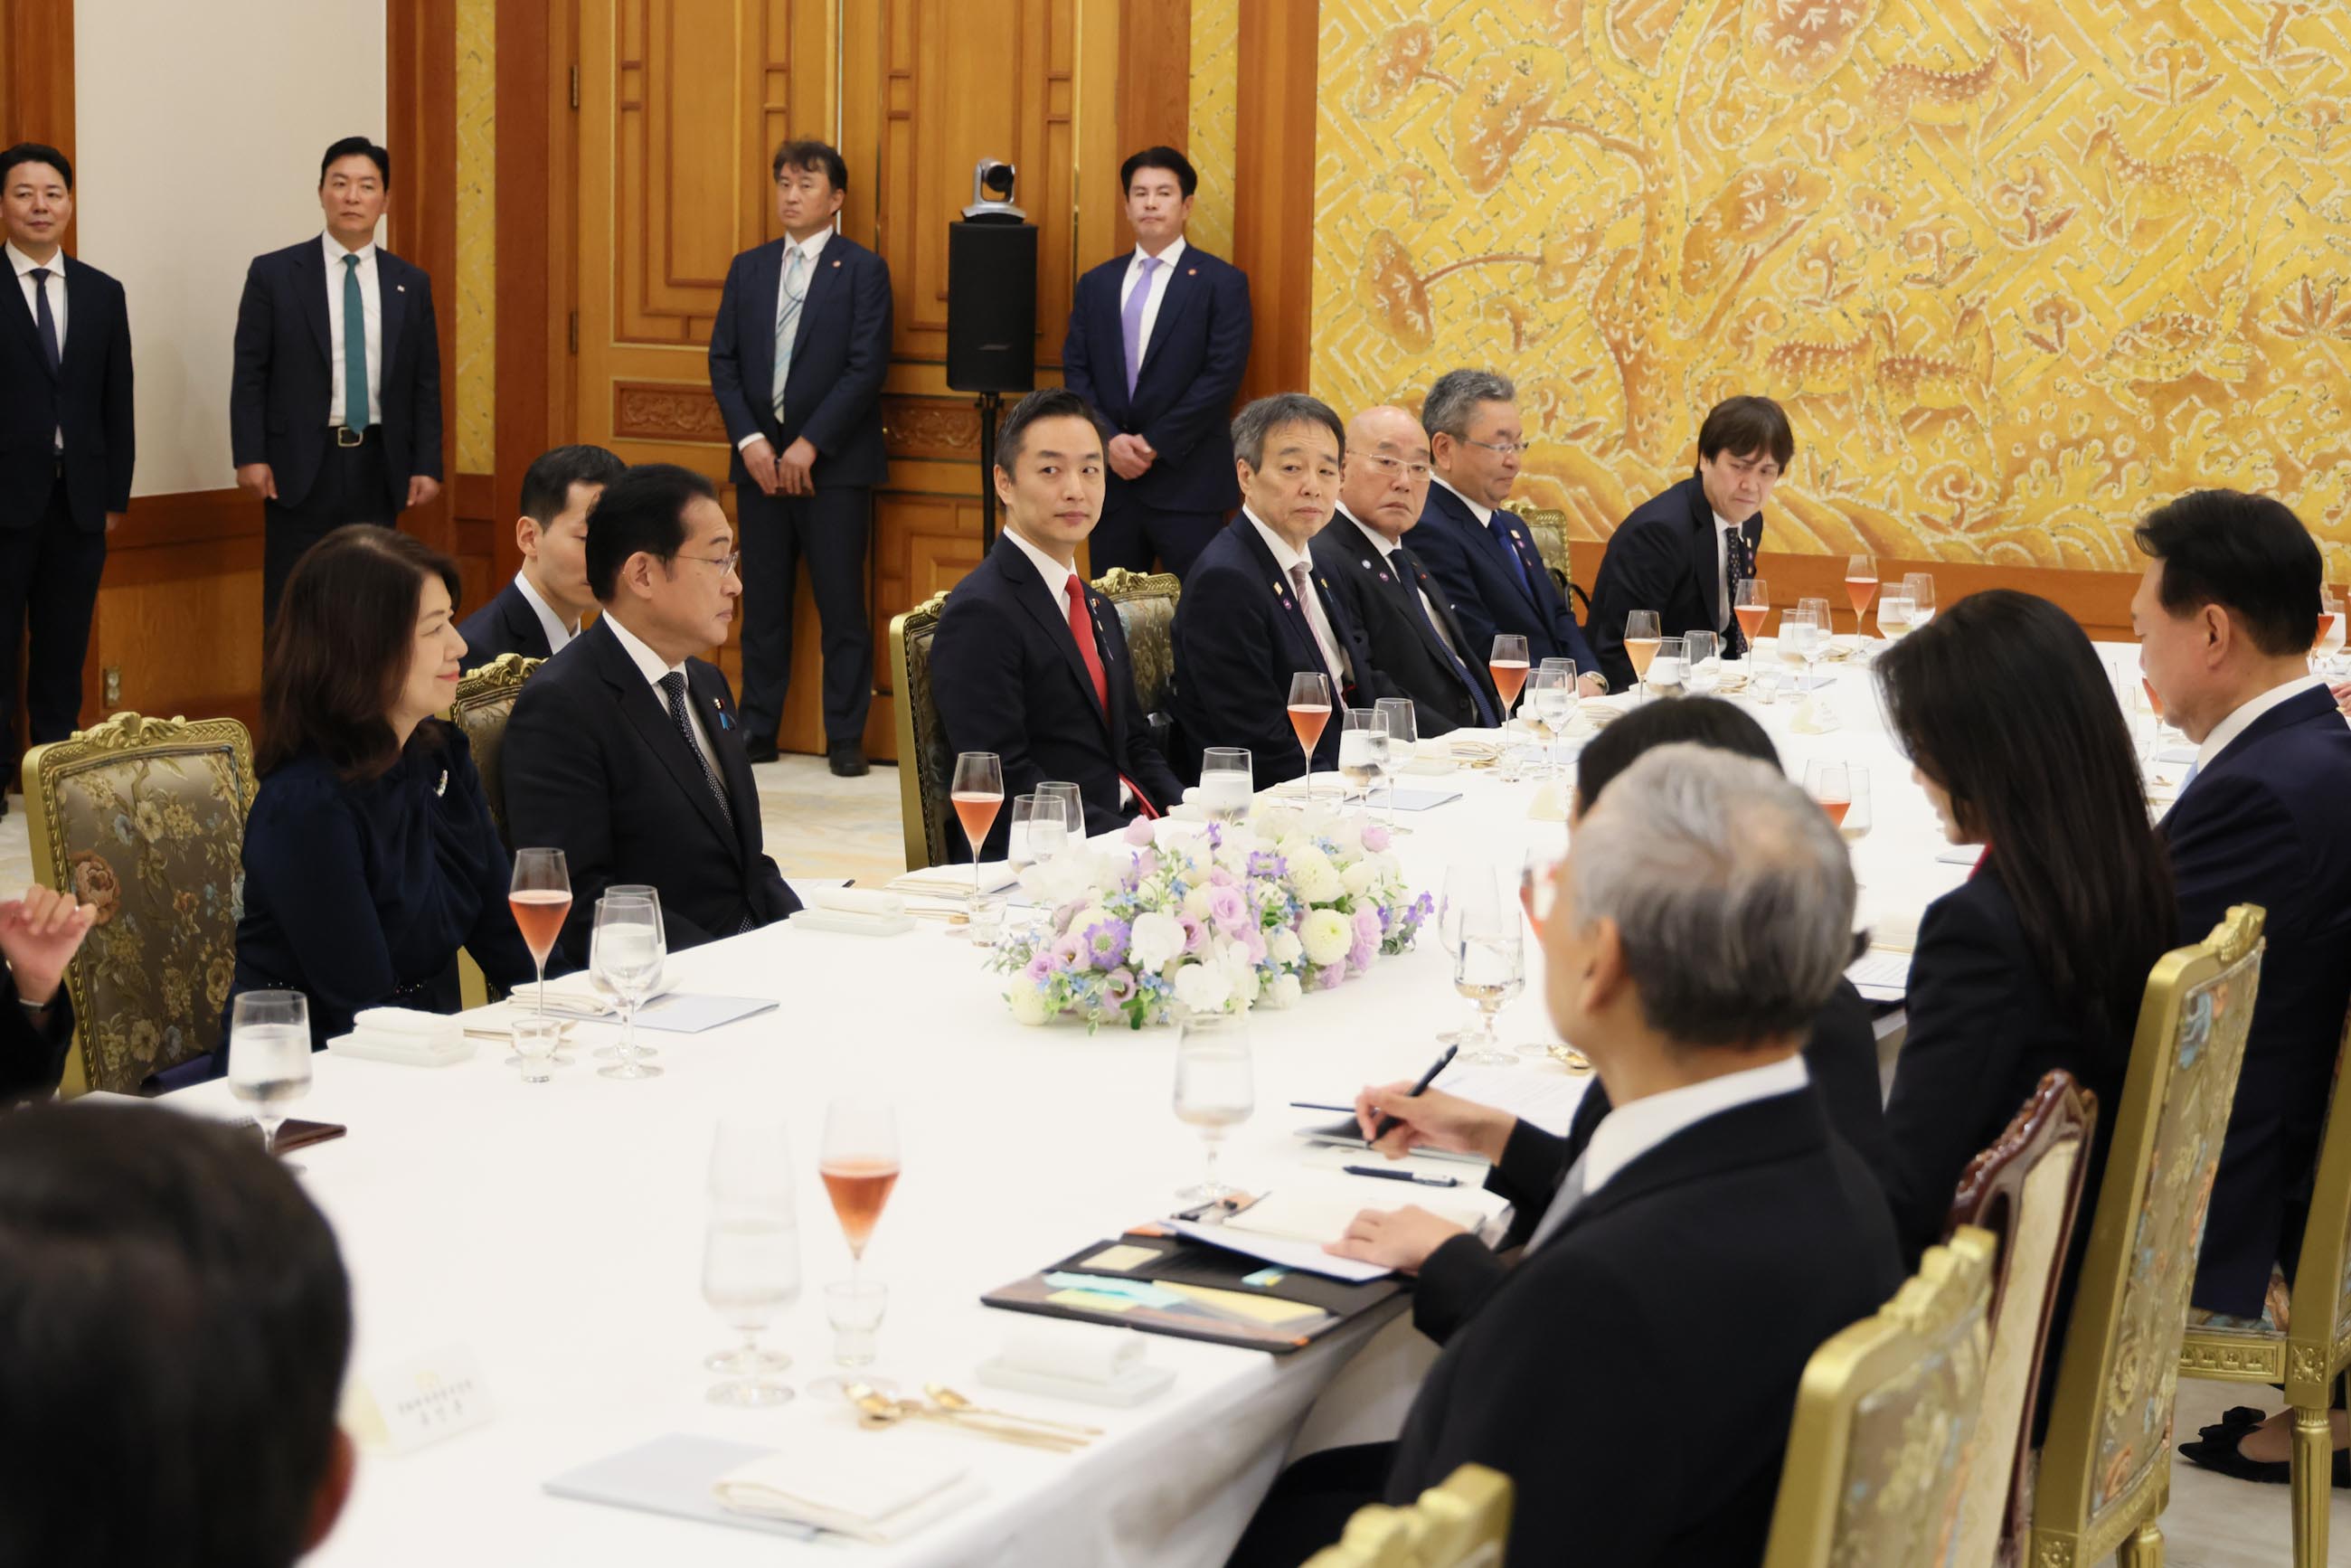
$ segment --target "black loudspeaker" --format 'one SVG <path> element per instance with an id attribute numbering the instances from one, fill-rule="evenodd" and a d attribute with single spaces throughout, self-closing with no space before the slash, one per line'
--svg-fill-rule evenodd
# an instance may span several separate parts
<path id="1" fill-rule="evenodd" d="M 980 392 L 1027 392 L 1035 387 L 1038 228 L 1025 222 L 954 221 L 949 224 L 946 382 L 951 390 Z"/>

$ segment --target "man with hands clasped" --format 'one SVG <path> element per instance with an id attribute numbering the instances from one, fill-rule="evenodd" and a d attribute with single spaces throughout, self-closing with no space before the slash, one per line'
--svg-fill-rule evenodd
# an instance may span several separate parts
<path id="1" fill-rule="evenodd" d="M 72 1011 L 62 984 L 63 973 L 95 921 L 97 907 L 78 904 L 71 895 L 35 883 L 19 899 L 0 903 L 0 958 L 5 958 L 5 972 L 0 972 L 0 1103 L 45 1094 L 57 1088 L 72 1031 Z"/>

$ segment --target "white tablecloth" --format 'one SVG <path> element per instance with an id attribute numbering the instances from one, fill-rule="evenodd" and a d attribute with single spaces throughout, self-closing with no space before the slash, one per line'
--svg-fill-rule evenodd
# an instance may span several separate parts
<path id="1" fill-rule="evenodd" d="M 768 1563 L 841 1550 L 544 1496 L 546 1478 L 673 1431 L 757 1443 L 821 1427 L 885 1459 L 893 1434 L 858 1431 L 847 1409 L 805 1396 L 782 1409 L 740 1412 L 708 1405 L 700 1358 L 731 1340 L 698 1294 L 706 1155 L 719 1113 L 755 1106 L 782 1111 L 806 1176 L 799 1196 L 804 1295 L 767 1339 L 797 1357 L 796 1384 L 829 1366 L 819 1286 L 847 1275 L 849 1260 L 813 1170 L 827 1100 L 857 1087 L 895 1097 L 905 1171 L 871 1245 L 866 1271 L 893 1288 L 879 1366 L 910 1393 L 936 1379 L 983 1401 L 1101 1424 L 1110 1437 L 1071 1458 L 970 1441 L 987 1500 L 904 1544 L 856 1550 L 877 1563 L 1218 1563 L 1314 1405 L 1375 1325 L 1363 1324 L 1287 1358 L 1155 1336 L 1150 1359 L 1179 1374 L 1168 1393 L 1134 1410 L 1101 1410 L 985 1390 L 973 1375 L 1005 1327 L 979 1294 L 1168 1208 L 1172 1191 L 1198 1176 L 1199 1144 L 1169 1113 L 1174 1033 L 1021 1028 L 968 946 L 931 926 L 883 941 L 808 931 L 792 923 L 676 956 L 671 965 L 685 989 L 778 998 L 781 1009 L 698 1037 L 658 1037 L 665 1076 L 643 1083 L 602 1080 L 584 1061 L 528 1087 L 489 1043 L 456 1067 L 423 1070 L 322 1055 L 302 1116 L 349 1124 L 349 1137 L 298 1153 L 306 1185 L 335 1225 L 354 1281 L 361 1370 L 461 1341 L 478 1354 L 499 1413 L 490 1425 L 413 1454 L 363 1461 L 350 1511 L 315 1562 L 323 1566 L 496 1562 Z M 1228 1145 L 1228 1174 L 1244 1186 L 1270 1182 L 1301 1156 L 1291 1130 L 1319 1118 L 1287 1101 L 1345 1099 L 1361 1083 L 1416 1075 L 1435 1053 L 1431 1037 L 1466 1016 L 1431 934 L 1418 950 L 1290 1010 L 1254 1015 L 1258 1113 Z M 1856 849 L 1865 914 L 1906 923 L 1967 873 L 1933 858 L 1943 846 L 1929 809 L 1882 734 L 1865 670 L 1833 665 L 1836 679 L 1819 699 L 1843 727 L 1823 736 L 1792 733 L 1793 705 L 1756 706 L 1794 776 L 1815 755 L 1865 763 L 1872 774 L 1875 829 Z M 1512 878 L 1528 846 L 1562 844 L 1562 827 L 1526 817 L 1537 786 L 1463 771 L 1410 785 L 1461 789 L 1463 800 L 1406 817 L 1397 845 L 1416 886 L 1436 890 L 1447 862 L 1478 858 Z M 1353 1437 L 1392 1426 L 1411 1389 L 1387 1369 L 1353 1378 Z M 1548 1037 L 1536 965 L 1526 993 L 1501 1014 L 1505 1039 Z M 1364 1180 L 1366 1205 L 1404 1202 L 1389 1185 Z M 219 1083 L 188 1095 L 229 1103 Z M 1400 1322 L 1383 1338 L 1408 1347 Z"/>

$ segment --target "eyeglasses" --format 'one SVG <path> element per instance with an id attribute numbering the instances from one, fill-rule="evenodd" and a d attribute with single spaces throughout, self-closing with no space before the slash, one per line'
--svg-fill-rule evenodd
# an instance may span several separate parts
<path id="1" fill-rule="evenodd" d="M 1426 480 L 1432 473 L 1431 465 L 1426 461 L 1408 461 L 1386 455 L 1365 454 L 1362 457 L 1384 477 L 1393 481 L 1399 474 L 1405 474 L 1415 482 Z"/>
<path id="2" fill-rule="evenodd" d="M 1510 442 L 1492 443 L 1472 440 L 1465 437 L 1462 444 L 1482 448 L 1505 456 L 1523 455 L 1531 450 L 1531 443 L 1514 441 Z"/>
<path id="3" fill-rule="evenodd" d="M 738 550 L 718 558 L 707 558 L 679 555 L 669 558 L 673 559 L 693 561 L 715 566 L 720 569 L 722 575 L 737 573 L 743 554 Z"/>

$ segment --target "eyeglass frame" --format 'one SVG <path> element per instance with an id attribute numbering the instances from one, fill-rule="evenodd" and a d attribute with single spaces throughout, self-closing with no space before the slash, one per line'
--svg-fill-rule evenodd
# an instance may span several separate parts
<path id="1" fill-rule="evenodd" d="M 1358 456 L 1392 480 L 1400 469 L 1416 481 L 1428 479 L 1433 474 L 1433 465 L 1426 460 L 1413 462 L 1388 455 L 1367 453 L 1349 454 Z"/>
<path id="2" fill-rule="evenodd" d="M 661 557 L 664 560 L 685 560 L 719 567 L 723 575 L 733 574 L 739 575 L 739 568 L 744 553 L 738 549 L 720 558 L 709 558 L 688 555 L 679 552 Z"/>
<path id="3" fill-rule="evenodd" d="M 1531 452 L 1533 443 L 1524 441 L 1513 443 L 1491 443 L 1476 440 L 1465 436 L 1458 438 L 1461 444 L 1481 448 L 1503 456 L 1519 455 L 1522 456 Z"/>

